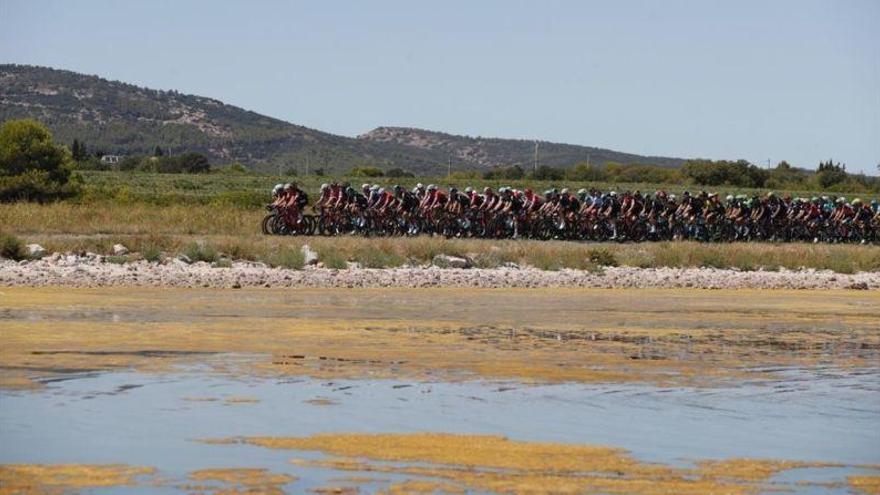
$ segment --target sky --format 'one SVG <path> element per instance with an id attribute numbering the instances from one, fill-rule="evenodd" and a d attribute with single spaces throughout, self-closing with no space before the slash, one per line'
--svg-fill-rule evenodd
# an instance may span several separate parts
<path id="1" fill-rule="evenodd" d="M 502 0 L 368 1 L 100 1 L 0 0 L 0 63 L 20 63 L 66 69 L 158 89 L 170 89 L 214 98 L 260 113 L 332 133 L 355 136 L 382 125 L 409 126 L 460 134 L 566 142 L 649 155 L 747 160 L 763 166 L 783 160 L 808 169 L 829 158 L 846 163 L 849 170 L 877 174 L 880 161 L 880 0 L 718 0 L 530 1 Z"/>

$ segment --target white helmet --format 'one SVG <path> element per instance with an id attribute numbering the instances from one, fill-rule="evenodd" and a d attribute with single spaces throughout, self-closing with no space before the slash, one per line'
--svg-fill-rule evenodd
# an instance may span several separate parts
<path id="1" fill-rule="evenodd" d="M 417 183 L 415 187 L 415 189 L 419 189 L 419 190 L 424 188 L 424 185 L 421 183 Z"/>
<path id="2" fill-rule="evenodd" d="M 379 186 L 374 184 L 370 187 L 370 191 L 375 192 L 379 191 Z"/>
<path id="3" fill-rule="evenodd" d="M 560 194 L 564 195 L 569 193 L 569 189 L 567 188 L 563 188 L 560 192 Z"/>
<path id="4" fill-rule="evenodd" d="M 427 186 L 427 190 L 435 190 L 437 189 L 436 185 L 432 184 L 430 184 Z"/>
<path id="5" fill-rule="evenodd" d="M 320 186 L 320 190 L 323 191 L 329 188 L 329 184 L 325 183 L 324 183 Z"/>
<path id="6" fill-rule="evenodd" d="M 471 194 L 474 190 L 473 187 L 469 186 L 465 188 L 465 193 Z"/>
<path id="7" fill-rule="evenodd" d="M 385 193 L 385 189 L 383 188 L 379 188 L 378 191 L 379 194 L 383 194 Z"/>
<path id="8" fill-rule="evenodd" d="M 284 189 L 284 185 L 279 183 L 274 186 L 272 191 L 272 195 L 273 197 L 277 197 L 283 190 Z"/>
<path id="9" fill-rule="evenodd" d="M 363 189 L 368 189 L 370 188 L 370 184 L 366 183 L 363 183 L 361 187 L 363 191 Z"/>

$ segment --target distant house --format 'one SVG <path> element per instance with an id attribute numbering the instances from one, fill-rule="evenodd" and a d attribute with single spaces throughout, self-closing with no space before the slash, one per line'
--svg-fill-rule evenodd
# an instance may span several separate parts
<path id="1" fill-rule="evenodd" d="M 121 161 L 122 157 L 118 155 L 103 155 L 100 159 L 102 163 L 109 164 L 117 164 Z"/>

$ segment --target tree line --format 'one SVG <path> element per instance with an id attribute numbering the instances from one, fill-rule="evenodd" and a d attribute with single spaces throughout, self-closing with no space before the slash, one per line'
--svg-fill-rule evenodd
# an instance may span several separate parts
<path id="1" fill-rule="evenodd" d="M 829 159 L 820 163 L 815 171 L 796 168 L 784 161 L 767 170 L 743 160 L 734 161 L 697 159 L 688 161 L 679 169 L 658 166 L 609 162 L 599 165 L 583 162 L 568 168 L 541 166 L 528 172 L 520 166 L 496 167 L 484 172 L 454 172 L 451 179 L 521 180 L 669 184 L 692 184 L 709 187 L 731 187 L 880 193 L 880 178 L 846 172 L 846 165 Z M 0 128 L 0 201 L 14 201 L 18 200 L 47 201 L 75 196 L 81 192 L 82 180 L 73 172 L 77 169 L 114 170 L 195 174 L 216 171 L 231 173 L 248 173 L 240 163 L 214 170 L 205 154 L 192 152 L 170 157 L 161 147 L 156 147 L 152 156 L 130 156 L 113 163 L 101 160 L 103 152 L 89 152 L 87 144 L 76 138 L 70 148 L 56 143 L 48 129 L 36 120 L 7 120 Z M 414 177 L 412 173 L 399 168 L 384 170 L 369 165 L 350 169 L 348 177 Z"/>

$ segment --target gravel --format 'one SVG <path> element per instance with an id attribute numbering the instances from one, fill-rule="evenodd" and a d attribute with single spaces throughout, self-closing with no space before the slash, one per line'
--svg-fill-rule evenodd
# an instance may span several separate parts
<path id="1" fill-rule="evenodd" d="M 495 288 L 568 287 L 619 288 L 782 289 L 835 289 L 880 290 L 880 272 L 862 272 L 854 274 L 841 274 L 825 270 L 744 271 L 706 268 L 655 268 L 607 267 L 597 272 L 569 269 L 548 271 L 527 267 L 509 266 L 491 269 L 466 268 L 461 269 L 430 266 L 383 269 L 366 269 L 351 265 L 349 269 L 338 270 L 309 266 L 302 270 L 272 268 L 260 262 L 234 261 L 230 267 L 214 267 L 204 262 L 189 263 L 179 258 L 168 259 L 161 264 L 142 260 L 119 264 L 107 262 L 103 256 L 90 253 L 84 255 L 55 253 L 42 259 L 17 262 L 0 258 L 0 286 L 52 286 L 85 287 L 111 286 L 240 288 L 245 287 L 338 287 L 343 288 L 366 287 L 472 287 Z"/>

